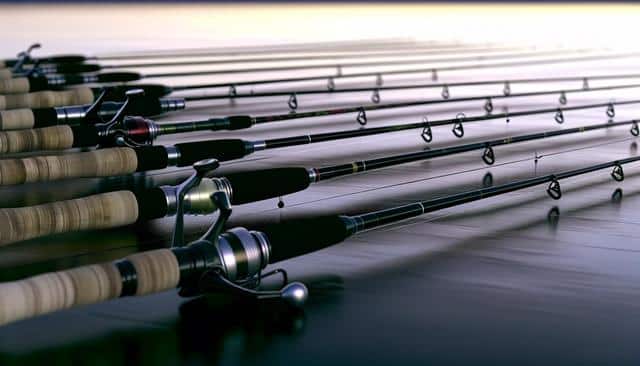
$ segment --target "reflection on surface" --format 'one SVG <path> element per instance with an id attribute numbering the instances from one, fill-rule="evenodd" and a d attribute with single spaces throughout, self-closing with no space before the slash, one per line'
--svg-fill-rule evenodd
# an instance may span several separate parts
<path id="1" fill-rule="evenodd" d="M 303 331 L 305 322 L 304 314 L 301 310 L 289 308 L 279 303 L 260 303 L 223 296 L 202 296 L 183 303 L 180 308 L 178 321 L 165 327 L 144 327 L 119 330 L 100 338 L 79 341 L 60 347 L 43 349 L 24 355 L 0 355 L 0 360 L 3 365 L 46 364 L 77 365 L 84 364 L 88 365 L 133 364 L 137 365 L 182 364 L 209 364 L 225 360 L 240 359 L 259 352 L 280 337 L 294 337 Z"/>
<path id="2" fill-rule="evenodd" d="M 560 212 L 558 207 L 554 205 L 549 211 L 547 215 L 547 222 L 551 230 L 555 232 L 557 229 L 560 216 Z"/>
<path id="3" fill-rule="evenodd" d="M 611 198 L 611 202 L 617 205 L 618 205 L 622 202 L 623 196 L 623 191 L 621 188 L 617 188 L 612 194 Z"/>

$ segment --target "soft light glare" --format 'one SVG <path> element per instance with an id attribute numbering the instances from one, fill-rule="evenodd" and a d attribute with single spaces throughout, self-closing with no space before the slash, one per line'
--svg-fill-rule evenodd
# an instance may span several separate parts
<path id="1" fill-rule="evenodd" d="M 242 45 L 260 43 L 273 43 L 372 38 L 407 37 L 426 40 L 532 44 L 547 46 L 635 48 L 639 7 L 631 4 L 597 5 L 563 4 L 554 5 L 542 4 L 320 4 L 162 4 L 50 5 L 0 5 L 0 30 L 3 35 L 3 53 L 11 53 L 38 39 L 25 39 L 25 29 L 29 28 L 29 35 L 41 34 L 43 39 L 55 33 L 57 37 L 46 45 L 48 52 L 87 48 L 87 39 L 92 39 L 91 49 L 97 52 L 122 49 L 121 40 L 128 39 L 128 48 L 135 46 L 156 46 L 161 39 L 175 47 L 178 41 L 186 47 L 200 47 L 208 45 Z"/>

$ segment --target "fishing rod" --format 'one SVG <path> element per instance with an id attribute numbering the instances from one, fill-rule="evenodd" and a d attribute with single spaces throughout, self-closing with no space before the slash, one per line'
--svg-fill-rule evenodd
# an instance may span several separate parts
<path id="1" fill-rule="evenodd" d="M 327 75 L 322 77 L 346 75 L 342 71 L 344 67 L 371 67 L 397 65 L 411 65 L 422 64 L 426 62 L 457 62 L 510 59 L 518 59 L 552 54 L 556 54 L 561 51 L 536 51 L 529 54 L 518 53 L 501 56 L 452 57 L 437 59 L 429 58 L 392 60 L 384 61 L 359 61 L 351 62 L 315 64 L 311 65 L 307 64 L 246 68 L 240 68 L 194 71 L 164 72 L 144 74 L 136 72 L 119 71 L 111 72 L 86 74 L 70 73 L 42 74 L 36 67 L 26 75 L 8 79 L 0 80 L 0 94 L 11 94 L 58 88 L 65 86 L 98 83 L 120 83 L 136 81 L 151 78 L 159 78 L 216 75 L 225 75 L 252 72 L 272 72 L 323 69 L 331 68 L 336 70 L 335 75 Z M 626 54 L 613 54 L 587 57 L 606 58 L 634 57 L 640 53 L 630 53 Z M 475 64 L 460 66 L 451 66 L 443 69 L 449 69 L 453 67 L 472 68 L 483 68 L 491 64 Z M 66 71 L 73 68 L 81 68 L 85 64 L 69 64 L 58 66 Z M 585 53 L 584 49 L 574 51 L 562 51 L 564 53 Z M 531 62 L 539 62 L 545 60 L 540 60 Z"/>
<path id="2" fill-rule="evenodd" d="M 190 86 L 177 86 L 173 88 L 176 90 L 183 90 L 207 88 L 227 88 L 230 95 L 237 94 L 237 88 L 241 86 L 252 86 L 296 82 L 303 82 L 321 80 L 327 80 L 328 85 L 334 84 L 336 79 L 356 78 L 367 77 L 375 77 L 376 83 L 380 83 L 384 76 L 423 73 L 431 73 L 431 81 L 438 81 L 440 71 L 453 71 L 479 69 L 510 67 L 544 65 L 581 61 L 593 61 L 605 59 L 614 59 L 636 57 L 638 53 L 627 53 L 625 54 L 619 54 L 601 55 L 555 59 L 550 59 L 519 61 L 495 63 L 490 63 L 474 65 L 439 66 L 427 68 L 407 69 L 402 69 L 353 73 L 345 73 L 341 72 L 329 75 L 266 79 L 252 80 L 237 82 L 229 82 L 202 84 Z"/>
<path id="3" fill-rule="evenodd" d="M 400 49 L 365 51 L 361 51 L 354 54 L 344 53 L 329 53 L 297 56 L 287 56 L 239 57 L 213 60 L 207 59 L 168 61 L 154 61 L 127 63 L 105 64 L 68 62 L 64 63 L 44 63 L 38 62 L 32 65 L 18 64 L 11 68 L 0 68 L 0 78 L 14 77 L 36 72 L 42 74 L 70 74 L 87 73 L 115 69 L 190 66 L 232 64 L 299 61 L 322 60 L 332 59 L 336 60 L 349 59 L 371 58 L 408 57 L 449 54 L 484 53 L 505 52 L 511 49 L 489 48 L 476 49 L 472 48 L 458 50 L 454 49 L 435 49 L 429 46 L 417 46 L 409 49 Z M 430 61 L 445 61 L 450 60 L 463 61 L 467 58 L 451 57 L 442 59 L 435 59 Z M 570 52 L 576 52 L 576 50 L 556 50 L 548 52 L 552 54 Z M 480 61 L 485 57 L 476 56 L 467 59 L 474 61 Z M 535 54 L 541 54 L 541 50 L 535 50 Z M 585 53 L 589 50 L 579 50 Z M 334 66 L 333 62 L 330 66 Z"/>
<path id="4" fill-rule="evenodd" d="M 206 100 L 235 99 L 243 99 L 247 98 L 252 99 L 285 96 L 289 97 L 290 102 L 286 102 L 293 111 L 298 107 L 297 100 L 297 96 L 304 95 L 355 93 L 371 92 L 371 102 L 378 104 L 381 99 L 380 92 L 385 91 L 389 91 L 415 89 L 425 89 L 442 88 L 441 95 L 443 99 L 449 99 L 451 95 L 450 89 L 454 87 L 465 86 L 503 85 L 502 94 L 506 96 L 512 95 L 512 86 L 515 84 L 524 84 L 549 83 L 573 81 L 582 81 L 582 90 L 586 91 L 590 89 L 589 81 L 600 80 L 631 79 L 640 77 L 640 74 L 625 74 L 555 77 L 539 78 L 487 80 L 445 83 L 413 84 L 397 84 L 384 87 L 382 79 L 376 81 L 375 86 L 371 87 L 341 88 L 336 88 L 335 82 L 328 82 L 326 88 L 314 89 L 308 89 L 296 91 L 281 91 L 259 92 L 226 94 L 188 96 L 183 96 L 186 100 L 193 101 Z M 561 99 L 562 104 L 566 103 L 566 99 Z"/>
<path id="5" fill-rule="evenodd" d="M 228 292 L 259 300 L 276 299 L 293 306 L 303 306 L 308 297 L 308 290 L 304 284 L 297 282 L 289 283 L 286 270 L 278 269 L 263 273 L 268 265 L 304 255 L 338 244 L 359 233 L 428 213 L 521 190 L 548 183 L 547 192 L 552 199 L 560 199 L 562 195 L 559 181 L 613 167 L 612 175 L 624 165 L 638 161 L 640 157 L 632 157 L 546 175 L 497 185 L 356 215 L 331 215 L 290 220 L 265 226 L 259 231 L 237 227 L 223 231 L 232 210 L 228 197 L 220 191 L 210 197 L 219 207 L 220 215 L 200 239 L 184 245 L 182 212 L 177 214 L 171 248 L 140 252 L 110 263 L 96 264 L 63 271 L 48 273 L 21 280 L 0 284 L 0 324 L 4 324 L 76 306 L 102 302 L 120 297 L 144 295 L 179 288 L 180 296 L 194 296 L 205 293 Z M 259 290 L 262 279 L 276 274 L 282 275 L 282 287 L 275 291 Z M 197 163 L 189 183 L 196 183 L 211 168 L 218 163 L 214 160 Z"/>
<path id="6" fill-rule="evenodd" d="M 375 90 L 371 98 L 373 105 L 365 105 L 350 107 L 344 107 L 328 109 L 294 113 L 298 106 L 298 102 L 294 93 L 289 100 L 288 104 L 292 112 L 281 114 L 269 115 L 252 117 L 252 125 L 259 124 L 308 118 L 353 113 L 357 113 L 356 120 L 360 125 L 366 125 L 368 120 L 366 112 L 370 111 L 420 106 L 424 106 L 447 103 L 466 102 L 484 100 L 485 102 L 483 107 L 488 114 L 492 113 L 494 109 L 493 100 L 498 99 L 541 96 L 559 94 L 558 100 L 560 104 L 565 105 L 567 102 L 567 94 L 572 93 L 578 93 L 617 90 L 640 87 L 640 84 L 626 84 L 622 85 L 610 85 L 585 89 L 584 88 L 547 90 L 543 91 L 516 93 L 501 94 L 452 98 L 448 96 L 441 100 L 435 100 L 433 99 L 379 104 L 381 99 L 378 88 Z M 185 101 L 207 100 L 207 97 L 185 97 Z"/>
<path id="7" fill-rule="evenodd" d="M 567 94 L 630 88 L 636 88 L 639 84 L 612 85 L 592 88 L 588 84 L 588 78 L 567 78 L 518 79 L 503 81 L 487 81 L 469 82 L 482 84 L 497 83 L 504 83 L 504 87 L 501 95 L 492 95 L 450 98 L 448 86 L 444 84 L 442 95 L 444 100 L 425 100 L 380 104 L 380 90 L 410 89 L 422 85 L 404 85 L 373 89 L 372 100 L 376 105 L 337 108 L 297 113 L 280 114 L 252 117 L 251 125 L 270 122 L 351 113 L 357 112 L 356 121 L 363 125 L 367 123 L 367 111 L 466 101 L 485 100 L 484 109 L 490 114 L 493 110 L 493 99 L 524 97 L 559 94 L 558 102 L 563 105 L 567 103 Z M 0 96 L 0 130 L 11 130 L 44 127 L 65 124 L 74 125 L 99 123 L 113 119 L 123 103 L 119 102 L 108 102 L 107 99 L 119 99 L 126 98 L 125 92 L 136 89 L 138 85 L 86 89 L 88 90 L 75 90 L 72 95 L 79 95 L 84 98 L 90 92 L 99 97 L 91 104 L 77 105 L 69 107 L 53 107 L 29 109 L 22 108 L 2 110 L 3 106 L 16 107 L 23 101 L 30 101 L 34 104 L 42 105 L 42 100 L 55 100 L 59 99 L 56 93 L 67 95 L 71 92 L 39 92 L 27 94 L 30 98 L 23 96 Z M 190 102 L 228 98 L 224 96 L 187 96 L 180 98 L 157 98 L 153 96 L 166 94 L 163 85 L 140 85 L 145 97 L 138 98 L 133 109 L 127 114 L 148 117 L 186 108 Z M 556 79 L 583 80 L 582 89 L 562 89 L 523 93 L 511 93 L 512 83 L 525 82 L 558 81 Z M 591 79 L 612 79 L 640 77 L 640 73 L 627 75 L 595 76 Z M 292 93 L 287 104 L 293 112 L 298 106 L 297 93 Z M 370 90 L 365 88 L 341 89 L 340 92 L 358 92 Z M 262 96 L 284 95 L 288 92 L 275 92 L 255 95 Z M 191 123 L 208 123 L 205 121 L 194 121 Z M 152 96 L 147 96 L 147 90 Z"/>
<path id="8" fill-rule="evenodd" d="M 327 180 L 393 166 L 481 150 L 483 163 L 491 166 L 496 162 L 495 147 L 618 127 L 631 125 L 630 134 L 637 137 L 640 133 L 637 120 L 628 120 L 529 134 L 512 136 L 479 142 L 388 156 L 321 167 L 281 167 L 228 174 L 217 178 L 202 178 L 189 189 L 181 188 L 184 194 L 180 193 L 176 186 L 161 186 L 132 193 L 134 197 L 127 202 L 136 202 L 136 207 L 129 221 L 104 222 L 91 216 L 90 212 L 96 212 L 105 217 L 118 217 L 117 212 L 110 211 L 123 208 L 118 205 L 105 206 L 97 212 L 97 205 L 93 211 L 87 210 L 88 216 L 81 216 L 82 221 L 90 224 L 77 230 L 114 227 L 171 216 L 177 212 L 178 195 L 184 195 L 185 203 L 183 211 L 187 214 L 212 214 L 218 208 L 206 200 L 218 191 L 227 195 L 230 203 L 234 205 L 245 204 L 282 196 L 306 190 L 309 186 Z M 114 148 L 91 152 L 85 152 L 72 155 L 6 160 L 0 161 L 0 172 L 16 172 L 16 167 L 24 167 L 20 177 L 29 177 L 28 182 L 87 177 L 94 177 L 127 174 L 144 171 L 151 167 L 148 153 L 130 148 Z M 73 227 L 68 230 L 60 229 L 64 225 L 56 225 L 57 221 L 70 222 L 72 213 L 57 209 L 54 224 L 50 228 L 37 231 L 18 231 L 22 227 L 16 209 L 4 209 L 5 217 L 16 218 L 11 222 L 5 223 L 4 238 L 0 235 L 0 245 L 51 234 L 72 231 Z M 72 202 L 105 202 L 99 197 L 106 197 L 110 195 L 103 193 L 77 199 Z M 65 203 L 59 203 L 39 205 L 37 209 L 45 212 Z M 46 166 L 37 162 L 47 160 L 47 170 L 37 171 L 26 167 Z M 613 177 L 617 180 L 624 180 L 624 174 L 621 167 Z M 64 166 L 69 170 L 60 174 L 49 167 Z M 118 162 L 120 171 L 103 163 L 104 161 Z M 1 184 L 15 184 L 24 182 L 3 180 Z M 27 212 L 34 207 L 17 210 Z M 281 200 L 278 207 L 284 207 Z"/>
<path id="9" fill-rule="evenodd" d="M 117 119 L 119 113 L 145 117 L 157 116 L 168 112 L 181 110 L 186 107 L 185 98 L 161 98 L 157 96 L 163 94 L 161 85 L 143 85 L 143 89 L 151 92 L 136 92 L 141 89 L 125 86 L 113 86 L 105 88 L 76 88 L 64 91 L 44 91 L 18 95 L 0 96 L 0 130 L 14 130 L 35 128 L 65 124 L 73 125 L 98 124 Z M 50 107 L 50 101 L 58 101 L 64 99 L 67 107 Z M 2 110 L 2 107 L 14 107 L 25 104 L 39 107 L 35 108 L 22 108 Z M 121 111 L 127 102 L 126 110 Z"/>
<path id="10" fill-rule="evenodd" d="M 452 49 L 468 47 L 464 45 L 446 44 L 434 42 L 419 42 L 403 40 L 391 40 L 387 41 L 375 40 L 358 40 L 342 42 L 328 42 L 270 45 L 254 47 L 237 47 L 203 48 L 192 49 L 186 48 L 149 51 L 135 51 L 131 52 L 91 55 L 73 54 L 48 56 L 35 58 L 31 56 L 33 50 L 41 48 L 41 44 L 37 43 L 32 45 L 18 54 L 17 58 L 0 60 L 0 67 L 15 67 L 18 63 L 27 65 L 39 62 L 45 64 L 80 63 L 90 61 L 107 61 L 192 57 L 219 56 L 233 56 L 253 54 L 300 53 L 304 52 L 311 53 L 338 51 L 345 53 L 355 53 L 375 49 L 380 50 L 410 48 L 418 46 L 429 46 L 442 49 Z"/>
<path id="11" fill-rule="evenodd" d="M 14 153 L 34 151 L 62 150 L 81 147 L 91 147 L 126 146 L 141 148 L 150 145 L 157 136 L 207 130 L 237 130 L 251 127 L 254 119 L 249 116 L 234 116 L 189 122 L 164 122 L 160 124 L 144 117 L 126 116 L 127 103 L 112 121 L 103 124 L 71 126 L 63 125 L 27 130 L 5 131 L 0 133 L 0 153 Z M 174 164 L 178 166 L 190 165 L 195 161 L 214 157 L 222 161 L 242 158 L 260 150 L 279 148 L 381 134 L 422 128 L 421 136 L 424 141 L 431 142 L 433 138 L 432 127 L 447 125 L 453 125 L 452 132 L 458 138 L 464 137 L 464 123 L 517 117 L 548 113 L 555 113 L 554 119 L 558 124 L 565 123 L 564 112 L 569 111 L 605 107 L 607 116 L 612 119 L 615 115 L 615 105 L 639 104 L 640 100 L 629 100 L 571 106 L 510 112 L 468 117 L 461 113 L 455 118 L 393 125 L 363 129 L 347 130 L 315 134 L 308 134 L 263 140 L 223 139 L 177 144 L 179 152 L 173 147 L 153 146 L 155 153 L 163 163 L 153 169 L 163 169 Z M 186 149 L 198 159 L 181 157 L 181 151 Z M 140 91 L 129 91 L 130 95 L 140 94 Z M 181 163 L 185 158 L 189 163 Z"/>

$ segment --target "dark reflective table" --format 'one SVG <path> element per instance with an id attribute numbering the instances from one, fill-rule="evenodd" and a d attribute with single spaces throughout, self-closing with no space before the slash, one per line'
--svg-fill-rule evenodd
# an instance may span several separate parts
<path id="1" fill-rule="evenodd" d="M 640 231 L 640 164 L 628 164 L 623 182 L 615 182 L 607 170 L 562 181 L 563 199 L 551 200 L 541 186 L 421 216 L 356 236 L 339 245 L 279 264 L 293 279 L 308 284 L 311 298 L 306 308 L 294 310 L 275 302 L 257 302 L 221 294 L 182 299 L 175 291 L 81 307 L 0 327 L 0 365 L 107 365 L 126 364 L 146 365 L 415 364 L 549 364 L 568 365 L 635 364 L 640 357 L 636 342 L 640 327 Z M 624 127 L 496 148 L 496 165 L 484 166 L 479 151 L 408 164 L 324 182 L 303 192 L 283 197 L 284 208 L 278 208 L 278 198 L 236 207 L 229 225 L 256 228 L 286 219 L 332 213 L 354 214 L 637 155 L 637 144 Z M 606 122 L 604 109 L 566 112 L 564 125 L 555 124 L 552 114 L 465 124 L 465 137 L 460 141 L 445 127 L 434 128 L 434 141 L 427 146 L 414 131 L 260 152 L 244 160 L 225 163 L 215 174 L 286 165 L 316 167 L 514 135 Z M 169 218 L 123 228 L 58 235 L 0 248 L 0 280 L 8 281 L 49 271 L 120 258 L 136 251 L 166 247 L 174 224 Z M 191 172 L 188 167 L 106 179 L 90 179 L 2 188 L 0 198 L 3 208 L 74 198 L 102 192 L 177 183 Z M 158 139 L 158 145 L 215 137 L 257 139 L 358 128 L 354 114 L 277 123 L 240 131 L 214 133 L 202 132 Z M 450 82 L 498 78 L 632 72 L 637 66 L 628 60 L 538 67 L 441 73 L 441 80 Z M 214 115 L 287 113 L 286 97 L 257 100 L 218 101 L 159 118 L 173 121 Z M 483 114 L 483 101 L 370 112 L 368 127 L 419 121 L 427 114 L 430 120 L 453 117 L 461 111 L 468 115 Z M 299 97 L 300 111 L 369 103 L 369 93 L 345 96 L 334 94 Z M 506 106 L 512 111 L 558 106 L 557 96 L 494 100 L 496 111 Z M 637 89 L 569 95 L 569 106 L 635 97 Z M 440 98 L 440 89 L 382 93 L 383 102 L 415 98 Z M 187 218 L 187 237 L 193 239 L 202 234 L 214 216 Z M 503 86 L 453 89 L 458 96 L 500 92 Z M 615 121 L 638 117 L 638 106 L 617 107 Z M 291 88 L 310 88 L 325 85 L 321 82 L 287 86 Z M 407 82 L 407 76 L 384 79 L 387 84 Z M 139 43 L 123 41 L 117 49 L 127 50 Z M 372 80 L 358 80 L 347 85 L 372 86 Z M 176 85 L 194 80 L 158 80 Z M 124 39 L 122 33 L 114 32 L 113 40 Z M 199 78 L 204 83 L 217 78 Z"/>

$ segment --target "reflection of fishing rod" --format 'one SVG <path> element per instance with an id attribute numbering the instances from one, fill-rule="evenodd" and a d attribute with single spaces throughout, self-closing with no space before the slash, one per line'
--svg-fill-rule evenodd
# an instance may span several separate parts
<path id="1" fill-rule="evenodd" d="M 437 81 L 439 71 L 451 71 L 493 68 L 513 67 L 543 65 L 547 65 L 571 62 L 624 58 L 637 56 L 639 54 L 633 53 L 626 54 L 615 54 L 603 55 L 581 56 L 562 58 L 555 58 L 535 60 L 530 60 L 494 63 L 487 63 L 476 65 L 461 65 L 447 66 L 443 65 L 426 68 L 387 70 L 377 72 L 373 71 L 354 73 L 344 73 L 340 72 L 330 75 L 299 77 L 266 79 L 252 80 L 236 82 L 230 82 L 203 84 L 188 86 L 175 86 L 176 90 L 200 89 L 205 88 L 227 88 L 230 95 L 237 94 L 237 88 L 241 86 L 259 85 L 323 80 L 327 80 L 327 85 L 330 86 L 338 79 L 369 77 L 375 77 L 376 83 L 380 84 L 384 76 L 423 73 L 430 73 L 432 81 Z"/>
<path id="2" fill-rule="evenodd" d="M 516 136 L 424 151 L 420 151 L 316 168 L 294 167 L 283 167 L 234 173 L 218 178 L 198 178 L 197 185 L 184 183 L 176 187 L 164 186 L 134 192 L 123 190 L 113 193 L 103 193 L 72 200 L 29 207 L 2 209 L 0 217 L 9 218 L 6 222 L 0 219 L 0 223 L 5 229 L 0 234 L 0 245 L 56 233 L 90 229 L 116 227 L 169 216 L 179 211 L 178 204 L 180 197 L 184 197 L 184 212 L 188 214 L 212 214 L 219 208 L 208 199 L 217 192 L 224 192 L 232 205 L 245 204 L 302 191 L 313 184 L 330 179 L 398 165 L 479 150 L 483 151 L 482 158 L 485 163 L 491 165 L 496 161 L 494 147 L 622 126 L 631 125 L 631 134 L 637 137 L 640 132 L 636 120 L 631 120 Z M 26 173 L 17 175 L 18 179 L 28 176 L 30 182 L 69 178 L 98 176 L 102 174 L 123 174 L 127 172 L 111 170 L 107 167 L 101 166 L 102 162 L 120 161 L 121 166 L 134 172 L 136 160 L 140 171 L 145 162 L 153 160 L 129 148 L 117 148 L 72 155 L 6 160 L 0 161 L 0 171 L 7 172 L 18 166 L 24 167 Z M 48 166 L 70 166 L 69 171 L 57 174 L 49 169 L 39 174 L 26 168 L 32 166 L 46 166 L 38 161 L 45 159 Z M 27 226 L 24 221 L 35 211 L 39 212 L 38 218 L 31 222 L 39 230 L 18 230 Z M 83 214 L 77 215 L 72 207 L 84 207 Z M 620 168 L 615 178 L 621 180 L 625 177 Z M 18 183 L 22 182 L 4 180 L 3 184 Z M 188 190 L 185 185 L 195 187 Z"/>
<path id="3" fill-rule="evenodd" d="M 70 343 L 61 346 L 55 342 L 55 337 L 44 336 L 38 340 L 31 340 L 28 354 L 24 354 L 19 347 L 11 348 L 12 342 L 3 337 L 3 342 L 0 346 L 0 362 L 4 366 L 12 366 L 37 363 L 48 363 L 56 365 L 65 365 L 74 363 L 78 352 L 89 349 L 92 351 L 83 353 L 83 363 L 90 364 L 106 363 L 117 364 L 129 357 L 132 344 L 140 355 L 150 355 L 136 359 L 137 366 L 157 366 L 159 359 L 163 362 L 187 362 L 189 351 L 198 350 L 208 355 L 207 360 L 214 364 L 228 355 L 239 356 L 255 349 L 256 345 L 267 345 L 277 342 L 277 335 L 290 337 L 301 332 L 305 324 L 304 309 L 293 308 L 276 303 L 252 302 L 232 297 L 206 297 L 202 296 L 184 301 L 179 305 L 179 317 L 167 319 L 163 327 L 130 326 L 118 327 L 107 334 L 86 334 L 76 337 L 71 337 Z M 236 336 L 240 330 L 247 341 L 231 349 L 225 341 Z M 53 329 L 40 329 L 38 334 L 46 334 Z"/>
<path id="4" fill-rule="evenodd" d="M 14 77 L 19 76 L 27 76 L 34 73 L 44 74 L 75 74 L 88 73 L 113 69 L 147 68 L 156 67 L 203 66 L 208 66 L 228 64 L 304 61 L 317 60 L 334 60 L 353 59 L 403 57 L 401 58 L 432 55 L 475 53 L 491 53 L 503 51 L 499 49 L 434 49 L 430 47 L 417 47 L 409 49 L 378 51 L 362 51 L 354 54 L 344 53 L 327 53 L 319 55 L 290 56 L 244 57 L 213 60 L 209 59 L 166 61 L 152 61 L 128 63 L 106 64 L 64 63 L 50 63 L 43 65 L 39 63 L 30 68 L 14 67 L 10 69 Z M 458 56 L 450 56 L 446 58 L 425 59 L 422 61 L 436 62 L 479 61 L 495 57 L 499 58 L 524 57 L 513 53 L 492 56 L 481 55 L 464 57 Z M 541 55 L 576 52 L 578 50 L 553 50 L 549 51 L 535 51 L 533 55 Z M 313 65 L 307 65 L 303 69 L 334 67 L 338 66 L 335 62 Z M 341 63 L 340 66 L 361 66 L 356 63 Z M 0 68 L 0 77 L 7 75 L 7 69 Z M 389 60 L 387 64 L 405 64 L 405 62 Z M 262 67 L 256 71 L 280 71 Z M 379 65 L 367 63 L 363 66 L 374 66 Z M 301 65 L 293 65 L 295 70 Z"/>
<path id="5" fill-rule="evenodd" d="M 223 161 L 242 158 L 260 150 L 279 148 L 401 131 L 422 128 L 421 136 L 427 143 L 432 140 L 432 126 L 453 125 L 452 131 L 456 137 L 464 137 L 464 123 L 549 113 L 556 113 L 554 118 L 557 123 L 564 123 L 564 112 L 569 111 L 605 107 L 607 116 L 611 118 L 615 116 L 615 105 L 640 104 L 640 100 L 625 101 L 589 104 L 568 107 L 540 109 L 467 117 L 460 113 L 456 118 L 385 126 L 379 127 L 294 136 L 253 141 L 238 139 L 223 139 L 183 143 L 165 147 L 159 146 L 145 148 L 144 154 L 153 154 L 154 164 L 152 169 L 160 169 L 176 164 L 180 166 L 189 165 L 199 160 L 213 158 Z M 6 131 L 0 133 L 0 153 L 13 153 L 33 151 L 63 150 L 75 147 L 88 147 L 129 146 L 139 148 L 152 143 L 157 136 L 204 130 L 236 130 L 248 128 L 254 125 L 253 118 L 248 116 L 235 116 L 188 122 L 160 123 L 141 117 L 125 117 L 126 113 L 122 112 L 110 122 L 105 124 L 72 126 L 66 125 L 48 127 L 30 130 Z M 121 171 L 117 162 L 112 162 L 115 166 L 106 171 Z M 15 179 L 10 175 L 5 179 Z M 261 123 L 273 122 L 265 120 Z"/>
<path id="6" fill-rule="evenodd" d="M 269 72 L 331 68 L 335 68 L 335 74 L 285 79 L 276 79 L 267 82 L 308 81 L 334 78 L 404 74 L 437 70 L 444 71 L 539 65 L 583 61 L 608 60 L 633 57 L 637 57 L 640 53 L 596 54 L 595 55 L 516 61 L 508 61 L 493 63 L 484 63 L 448 66 L 442 65 L 437 65 L 424 69 L 380 70 L 346 74 L 341 70 L 345 67 L 370 67 L 396 65 L 410 65 L 423 64 L 431 61 L 427 59 L 419 59 L 388 61 L 378 61 L 334 63 L 321 66 L 311 65 L 281 66 L 246 69 L 210 70 L 142 74 L 134 72 L 120 72 L 85 74 L 45 74 L 35 73 L 31 75 L 9 79 L 0 80 L 0 94 L 24 93 L 31 91 L 55 89 L 65 86 L 95 83 L 119 83 L 137 81 L 149 78 L 159 78 L 214 75 L 222 75 L 235 73 L 256 72 Z M 268 81 L 263 80 L 258 82 L 249 82 L 200 85 L 199 88 L 205 87 L 210 88 L 214 87 L 256 84 L 263 84 Z M 532 55 L 519 53 L 505 57 L 484 56 L 484 60 L 507 59 L 515 59 L 532 57 Z M 445 62 L 452 62 L 450 58 Z"/>
<path id="7" fill-rule="evenodd" d="M 229 291 L 256 299 L 281 299 L 292 305 L 302 306 L 308 295 L 305 285 L 296 282 L 288 284 L 277 291 L 262 291 L 258 289 L 262 278 L 280 273 L 287 284 L 286 271 L 279 269 L 263 274 L 263 270 L 267 265 L 303 255 L 337 244 L 358 233 L 435 211 L 528 188 L 549 182 L 547 192 L 554 200 L 561 197 L 560 180 L 614 167 L 613 175 L 622 170 L 622 165 L 640 160 L 639 156 L 589 166 L 582 168 L 512 182 L 492 187 L 474 190 L 357 215 L 332 215 L 307 219 L 299 219 L 266 226 L 262 231 L 252 231 L 239 227 L 223 232 L 223 228 L 231 213 L 231 207 L 227 194 L 217 191 L 210 198 L 220 208 L 220 216 L 203 237 L 183 247 L 182 226 L 182 210 L 178 214 L 171 248 L 137 253 L 117 261 L 45 274 L 18 281 L 0 284 L 0 325 L 76 306 L 101 302 L 118 297 L 144 295 L 168 290 L 179 287 L 181 295 L 186 296 L 222 291 Z M 198 178 L 217 161 L 196 163 L 197 172 L 183 187 L 197 183 Z"/>
<path id="8" fill-rule="evenodd" d="M 88 61 L 107 61 L 145 59 L 153 59 L 216 56 L 230 56 L 264 54 L 311 53 L 339 52 L 344 53 L 359 53 L 365 51 L 378 50 L 382 52 L 387 50 L 410 49 L 417 47 L 429 47 L 436 50 L 451 51 L 465 50 L 466 48 L 493 49 L 503 49 L 495 46 L 479 46 L 430 42 L 417 42 L 405 40 L 353 40 L 355 41 L 294 43 L 272 45 L 241 47 L 199 48 L 172 49 L 149 51 L 135 51 L 105 54 L 89 55 L 78 54 L 58 55 L 39 57 L 31 57 L 31 51 L 41 48 L 41 44 L 33 44 L 26 50 L 19 53 L 17 58 L 0 60 L 0 67 L 16 67 L 16 65 L 31 65 L 35 63 L 50 64 L 82 63 Z"/>

